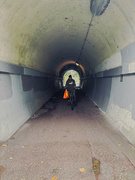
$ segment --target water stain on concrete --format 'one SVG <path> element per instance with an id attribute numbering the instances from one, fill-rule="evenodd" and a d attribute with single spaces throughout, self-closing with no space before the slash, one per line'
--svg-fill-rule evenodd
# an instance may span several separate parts
<path id="1" fill-rule="evenodd" d="M 4 173 L 5 169 L 4 167 L 0 165 L 0 180 L 2 175 Z"/>

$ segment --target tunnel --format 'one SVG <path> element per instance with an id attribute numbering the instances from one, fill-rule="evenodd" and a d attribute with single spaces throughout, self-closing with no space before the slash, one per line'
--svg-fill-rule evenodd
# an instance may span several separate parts
<path id="1" fill-rule="evenodd" d="M 26 1 L 18 0 L 11 1 L 5 0 L 1 0 L 0 5 L 0 83 L 0 143 L 6 140 L 11 136 L 41 107 L 55 94 L 62 89 L 62 78 L 64 73 L 68 70 L 74 70 L 78 72 L 80 76 L 80 87 L 87 95 L 105 115 L 120 131 L 131 143 L 135 144 L 135 137 L 134 133 L 135 129 L 135 42 L 135 0 L 129 0 L 71 0 L 30 0 Z"/>

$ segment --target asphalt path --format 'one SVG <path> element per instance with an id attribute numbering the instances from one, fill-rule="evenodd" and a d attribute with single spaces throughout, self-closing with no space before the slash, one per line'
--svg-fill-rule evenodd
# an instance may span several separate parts
<path id="1" fill-rule="evenodd" d="M 69 101 L 62 99 L 63 91 L 55 96 L 31 117 L 9 140 L 0 145 L 0 179 L 3 180 L 135 180 L 135 147 L 131 144 L 128 141 L 117 129 L 113 127 L 111 123 L 106 119 L 104 115 L 86 95 L 79 91 L 77 94 L 78 103 L 72 112 Z"/>

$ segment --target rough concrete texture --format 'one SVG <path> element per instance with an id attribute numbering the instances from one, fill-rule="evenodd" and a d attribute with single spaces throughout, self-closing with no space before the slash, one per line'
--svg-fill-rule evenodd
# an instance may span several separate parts
<path id="1" fill-rule="evenodd" d="M 121 52 L 119 52 L 115 54 L 110 57 L 111 58 L 106 59 L 100 64 L 95 68 L 95 72 L 97 73 L 98 72 L 102 72 L 107 70 L 116 68 L 122 66 L 122 63 Z"/>
<path id="2" fill-rule="evenodd" d="M 97 105 L 100 108 L 106 113 L 108 117 L 112 122 L 128 139 L 131 143 L 135 144 L 135 134 L 134 136 L 135 128 L 135 100 L 134 102 L 135 96 L 134 90 L 135 88 L 135 84 L 133 83 L 135 80 L 135 76 L 133 75 L 127 75 L 129 76 L 124 76 L 122 82 L 121 81 L 121 77 L 117 77 L 105 78 L 107 77 L 89 80 L 86 84 L 84 91 L 88 92 L 87 93 Z"/>
<path id="3" fill-rule="evenodd" d="M 122 71 L 121 74 L 127 74 L 134 73 L 135 71 L 135 53 L 134 48 L 135 50 L 135 42 L 131 43 L 122 49 L 121 50 L 121 51 L 104 60 L 104 61 L 95 68 L 95 73 L 102 72 L 107 71 L 105 70 L 115 69 L 119 67 L 122 67 Z"/>
<path id="4" fill-rule="evenodd" d="M 90 0 L 84 0 L 31 0 L 28 1 L 18 0 L 11 1 L 7 0 L 0 0 L 0 7 L 0 61 L 18 65 L 18 67 L 7 65 L 1 66 L 0 71 L 3 71 L 17 74 L 22 73 L 33 76 L 36 72 L 26 69 L 29 68 L 42 72 L 55 75 L 59 73 L 63 64 L 71 64 L 71 60 L 75 63 L 78 59 L 92 15 L 90 11 Z M 88 79 L 87 75 L 91 74 L 96 68 L 96 72 L 100 71 L 102 75 L 107 76 L 115 72 L 121 72 L 121 68 L 113 71 L 101 72 L 102 71 L 118 67 L 122 64 L 122 73 L 131 73 L 135 72 L 134 58 L 135 56 L 134 50 L 135 44 L 135 25 L 134 21 L 135 17 L 135 4 L 134 0 L 111 0 L 109 5 L 103 15 L 94 17 L 82 55 L 79 60 L 86 77 L 84 85 L 87 94 L 99 105 L 101 109 L 109 114 L 114 123 L 120 129 L 122 133 L 126 135 L 130 141 L 134 143 L 134 125 L 135 115 L 134 110 L 135 106 L 134 99 L 134 77 L 128 76 L 126 81 L 120 82 L 120 77 L 107 79 L 106 78 L 95 80 Z M 0 91 L 2 92 L 0 98 L 0 116 L 1 120 L 0 133 L 0 138 L 7 138 L 31 116 L 45 101 L 49 99 L 56 90 L 52 82 L 58 85 L 58 81 L 45 79 L 45 87 L 42 86 L 43 78 L 31 77 L 16 75 L 4 75 L 1 79 L 5 78 L 0 83 Z M 25 70 L 19 67 L 26 67 Z"/>
<path id="5" fill-rule="evenodd" d="M 135 100 L 134 102 L 135 96 L 134 90 L 135 88 L 135 84 L 133 83 L 135 80 L 135 76 L 124 76 L 123 78 L 123 82 L 120 82 L 120 78 L 113 78 L 112 81 L 112 86 L 110 94 L 109 107 L 108 105 L 107 113 L 108 117 L 113 121 L 113 124 L 118 127 L 123 134 L 129 139 L 129 141 L 135 144 L 135 134 L 134 136 L 135 128 Z"/>
<path id="6" fill-rule="evenodd" d="M 48 73 L 52 72 L 55 73 L 56 68 L 60 65 L 63 60 L 68 59 L 76 60 L 78 58 L 92 15 L 90 11 L 90 0 L 64 0 L 31 0 L 27 1 L 19 0 L 10 1 L 6 0 L 0 2 L 0 41 L 0 60 L 42 71 Z M 92 69 L 114 54 L 118 52 L 127 45 L 135 41 L 135 25 L 134 21 L 135 17 L 134 4 L 134 0 L 127 1 L 127 0 L 117 0 L 111 0 L 111 1 L 105 12 L 100 16 L 95 16 L 91 26 L 87 41 L 85 45 L 85 48 L 81 58 L 82 59 L 81 64 L 85 66 L 86 69 Z M 89 65 L 85 61 L 89 61 Z"/>
<path id="7" fill-rule="evenodd" d="M 8 74 L 4 74 L 0 73 L 0 101 L 4 100 L 5 98 L 5 100 L 11 98 L 13 94 L 12 87 L 11 76 Z"/>
<path id="8" fill-rule="evenodd" d="M 134 73 L 135 71 L 135 50 L 134 52 L 135 46 L 135 42 L 134 42 L 130 44 L 129 45 L 122 49 L 121 53 L 123 66 L 123 72 L 122 72 L 123 74 L 130 73 Z"/>
<path id="9" fill-rule="evenodd" d="M 54 89 L 54 87 L 55 79 L 51 78 L 45 78 L 26 76 L 17 75 L 3 74 L 1 72 L 0 77 L 0 142 L 8 138 L 14 133 L 15 133 L 18 128 L 25 122 L 29 119 L 31 115 L 35 113 L 43 104 L 49 100 L 52 95 L 56 92 L 58 84 Z"/>
<path id="10" fill-rule="evenodd" d="M 101 79 L 96 79 L 94 92 L 93 95 L 93 99 L 99 107 L 102 107 L 102 110 L 106 112 L 108 106 L 110 95 L 112 82 L 112 78 L 107 78 L 105 81 L 102 77 Z"/>
<path id="11" fill-rule="evenodd" d="M 96 180 L 135 180 L 135 149 L 122 134 L 109 123 L 93 102 L 88 99 L 88 97 L 81 94 L 81 96 L 76 96 L 79 98 L 77 107 L 72 112 L 70 105 L 66 100 L 62 100 L 62 93 L 59 98 L 55 98 L 46 104 L 28 121 L 2 146 L 0 146 L 0 180 L 41 180 L 50 180 L 56 176 L 60 180 L 73 180 L 80 179 L 89 180 L 87 179 Z M 94 159 L 96 159 L 100 164 L 98 173 L 95 175 L 96 171 L 94 171 Z M 84 168 L 87 173 L 80 172 L 79 168 Z"/>

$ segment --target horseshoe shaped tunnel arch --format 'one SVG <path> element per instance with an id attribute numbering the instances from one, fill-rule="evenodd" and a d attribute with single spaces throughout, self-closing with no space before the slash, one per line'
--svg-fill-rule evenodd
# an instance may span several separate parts
<path id="1" fill-rule="evenodd" d="M 131 142 L 135 143 L 135 138 L 134 134 L 135 126 L 135 94 L 133 90 L 135 87 L 134 83 L 135 75 L 135 11 L 135 1 L 133 0 L 118 0 L 63 0 L 29 0 L 25 2 L 22 0 L 13 0 L 15 1 L 1 0 L 0 5 L 0 78 L 0 141 L 6 140 L 23 124 L 46 102 L 57 92 L 60 90 L 59 83 L 64 71 L 70 69 L 76 70 L 80 74 L 82 85 L 82 89 L 106 114 L 115 124 L 120 130 Z M 128 112 L 129 116 L 125 116 Z M 75 64 L 79 64 L 79 67 Z"/>

